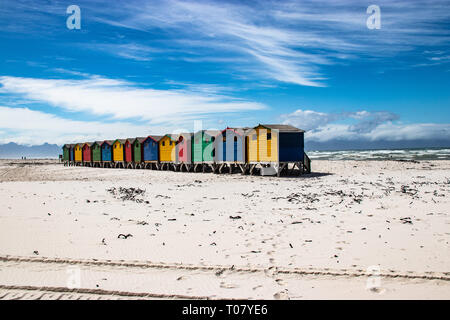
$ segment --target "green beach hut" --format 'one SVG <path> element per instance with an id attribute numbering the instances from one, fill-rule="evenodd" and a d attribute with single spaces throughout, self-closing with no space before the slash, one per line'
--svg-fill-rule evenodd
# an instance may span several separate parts
<path id="1" fill-rule="evenodd" d="M 102 162 L 101 153 L 101 146 L 102 142 L 100 141 L 95 141 L 91 146 L 92 158 L 93 166 L 100 166 L 101 160 Z"/>

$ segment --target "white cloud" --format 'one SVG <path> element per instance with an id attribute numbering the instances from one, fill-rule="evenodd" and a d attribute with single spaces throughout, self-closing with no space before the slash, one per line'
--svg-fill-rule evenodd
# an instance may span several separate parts
<path id="1" fill-rule="evenodd" d="M 100 140 L 141 136 L 146 136 L 150 134 L 157 134 L 166 132 L 161 127 L 140 125 L 128 122 L 116 122 L 104 123 L 96 121 L 78 121 L 66 119 L 53 115 L 39 111 L 31 110 L 27 108 L 13 108 L 0 106 L 0 129 L 4 130 L 0 139 L 0 143 L 14 142 L 24 144 L 41 144 L 45 142 L 60 144 L 75 142 Z"/>
<path id="2" fill-rule="evenodd" d="M 258 110 L 266 108 L 265 105 L 215 93 L 198 91 L 194 92 L 185 90 L 159 90 L 139 87 L 132 83 L 125 81 L 105 78 L 97 76 L 92 76 L 86 79 L 76 80 L 46 79 L 26 78 L 3 76 L 0 80 L 0 92 L 17 95 L 35 102 L 45 103 L 57 108 L 61 108 L 74 112 L 84 112 L 116 119 L 129 119 L 134 118 L 154 124 L 185 122 L 194 118 L 203 118 L 209 116 L 218 117 L 218 114 L 240 112 L 250 110 Z"/>
<path id="3" fill-rule="evenodd" d="M 407 124 L 398 122 L 399 118 L 396 114 L 384 111 L 370 112 L 365 110 L 354 112 L 332 113 L 326 113 L 299 109 L 292 113 L 281 116 L 285 124 L 290 124 L 303 129 L 307 130 L 305 139 L 312 141 L 323 142 L 334 140 L 365 141 L 378 141 L 383 140 L 390 141 L 413 140 L 419 139 L 428 140 L 450 140 L 450 124 L 425 123 Z"/>

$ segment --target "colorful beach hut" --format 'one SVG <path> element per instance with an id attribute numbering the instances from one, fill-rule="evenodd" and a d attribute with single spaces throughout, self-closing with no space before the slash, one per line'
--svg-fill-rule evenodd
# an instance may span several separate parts
<path id="1" fill-rule="evenodd" d="M 304 161 L 304 130 L 299 129 L 289 125 L 284 125 L 260 124 L 248 132 L 246 136 L 247 142 L 247 162 L 252 165 L 250 168 L 250 174 L 256 164 L 267 164 L 275 170 L 275 173 L 279 175 L 281 171 L 287 167 L 288 163 L 292 163 L 300 168 Z M 271 170 L 262 169 L 262 173 L 265 171 L 270 172 Z"/>
<path id="2" fill-rule="evenodd" d="M 223 130 L 216 136 L 215 143 L 215 163 L 218 164 L 218 172 L 221 173 L 223 168 L 228 167 L 231 174 L 233 172 L 233 168 L 236 167 L 240 168 L 243 174 L 245 172 L 246 152 L 246 139 L 245 141 L 246 132 L 251 128 L 232 128 L 228 127 Z"/>
<path id="3" fill-rule="evenodd" d="M 62 150 L 63 148 L 63 161 L 65 162 L 69 162 L 71 160 L 70 157 L 70 149 L 74 146 L 70 144 L 64 144 Z"/>
<path id="4" fill-rule="evenodd" d="M 151 135 L 151 136 L 146 137 L 142 143 L 143 162 L 145 163 L 145 167 L 148 168 L 153 169 L 154 164 L 157 169 L 159 168 L 158 164 L 159 160 L 159 143 L 162 137 L 162 136 Z"/>
<path id="5" fill-rule="evenodd" d="M 124 149 L 124 159 L 128 169 L 128 167 L 133 168 L 134 166 L 134 160 L 133 162 L 134 157 L 133 156 L 134 152 L 133 147 L 133 143 L 136 138 L 128 138 L 125 140 Z"/>
<path id="6" fill-rule="evenodd" d="M 91 142 L 86 142 L 85 144 L 84 142 L 82 149 L 82 153 L 83 163 L 86 165 L 90 165 L 90 164 L 92 161 L 92 157 L 91 146 L 94 144 Z"/>
<path id="7" fill-rule="evenodd" d="M 101 145 L 101 155 L 103 166 L 104 167 L 108 166 L 109 167 L 111 166 L 112 158 L 112 147 L 113 141 L 109 140 L 105 140 Z"/>
<path id="8" fill-rule="evenodd" d="M 75 144 L 71 144 L 69 148 L 69 158 L 72 163 L 74 160 L 74 150 Z"/>
<path id="9" fill-rule="evenodd" d="M 177 136 L 177 141 L 175 149 L 175 160 L 176 164 L 180 166 L 180 170 L 182 171 L 184 167 L 186 171 L 190 171 L 190 166 L 192 162 L 192 151 L 191 153 L 192 146 L 192 142 L 193 133 L 182 133 Z"/>
<path id="10" fill-rule="evenodd" d="M 103 142 L 101 141 L 95 141 L 91 146 L 91 157 L 93 165 L 94 166 L 100 166 L 100 165 L 102 161 L 102 147 L 101 147 Z"/>
<path id="11" fill-rule="evenodd" d="M 219 131 L 215 130 L 200 130 L 193 134 L 192 141 L 192 161 L 194 165 L 194 171 L 197 171 L 197 168 L 201 167 L 204 172 L 205 170 L 205 165 L 211 167 L 214 172 L 215 170 L 214 161 L 215 155 L 215 141 L 217 134 L 218 136 Z"/>
<path id="12" fill-rule="evenodd" d="M 82 150 L 83 144 L 81 143 L 77 144 L 75 144 L 74 149 L 74 159 L 75 163 L 80 164 L 81 164 L 83 160 L 82 155 Z"/>
<path id="13" fill-rule="evenodd" d="M 115 164 L 115 167 L 120 167 L 124 168 L 125 166 L 125 144 L 126 140 L 124 139 L 117 139 L 113 142 L 112 147 L 112 160 Z"/>
<path id="14" fill-rule="evenodd" d="M 143 163 L 143 142 L 148 138 L 142 137 L 138 137 L 134 139 L 132 143 L 133 149 L 133 155 L 134 167 L 137 168 L 141 168 L 141 164 Z"/>
<path id="15" fill-rule="evenodd" d="M 178 135 L 174 135 L 168 134 L 166 135 L 161 137 L 159 141 L 159 160 L 161 164 L 161 168 L 163 169 L 164 168 L 166 164 L 175 164 L 176 162 L 176 144 L 178 141 Z"/>

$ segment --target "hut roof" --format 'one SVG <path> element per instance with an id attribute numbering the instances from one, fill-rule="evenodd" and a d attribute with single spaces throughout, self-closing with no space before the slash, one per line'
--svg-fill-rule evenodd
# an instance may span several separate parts
<path id="1" fill-rule="evenodd" d="M 105 143 L 109 145 L 112 145 L 114 142 L 114 140 L 103 140 L 105 141 L 101 142 L 101 145 L 105 144 Z"/>
<path id="2" fill-rule="evenodd" d="M 125 144 L 126 140 L 127 139 L 117 139 L 113 141 L 113 144 L 117 142 L 117 141 L 121 143 L 121 144 Z"/>
<path id="3" fill-rule="evenodd" d="M 72 148 L 76 145 L 74 144 L 65 144 L 64 143 L 63 148 Z"/>
<path id="4" fill-rule="evenodd" d="M 163 136 L 159 139 L 160 141 L 163 137 L 167 137 L 171 140 L 175 142 L 179 140 L 178 139 L 180 135 L 181 134 L 167 134 Z"/>
<path id="5" fill-rule="evenodd" d="M 88 145 L 90 147 L 96 142 L 85 142 L 83 145 L 84 148 L 84 145 Z"/>
<path id="6" fill-rule="evenodd" d="M 276 124 L 259 124 L 259 126 L 262 126 L 271 129 L 275 129 L 279 131 L 280 132 L 305 132 L 304 130 L 294 127 L 290 125 Z"/>
<path id="7" fill-rule="evenodd" d="M 130 138 L 130 143 L 131 141 L 133 145 L 137 140 L 139 143 L 143 143 L 148 137 L 138 137 L 134 138 Z"/>
<path id="8" fill-rule="evenodd" d="M 149 138 L 155 141 L 155 142 L 159 142 L 164 136 L 154 135 L 150 135 L 147 137 L 142 139 L 145 139 L 142 142 L 148 139 Z"/>
<path id="9" fill-rule="evenodd" d="M 216 136 L 222 131 L 218 130 L 200 130 L 192 134 L 192 136 L 196 136 L 200 134 L 201 133 L 203 133 L 205 135 L 209 135 L 207 136 L 214 137 Z"/>
<path id="10" fill-rule="evenodd" d="M 223 134 L 225 131 L 230 130 L 241 136 L 245 135 L 246 131 L 250 130 L 252 128 L 244 127 L 246 128 L 234 127 L 227 127 L 218 133 L 217 136 Z"/>

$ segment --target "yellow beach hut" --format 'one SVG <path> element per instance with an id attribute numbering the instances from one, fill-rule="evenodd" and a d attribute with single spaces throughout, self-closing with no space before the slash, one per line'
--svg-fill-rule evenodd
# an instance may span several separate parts
<path id="1" fill-rule="evenodd" d="M 120 167 L 124 168 L 125 156 L 125 145 L 126 139 L 116 139 L 113 144 L 112 146 L 113 154 L 113 161 L 115 164 L 115 168 Z"/>
<path id="2" fill-rule="evenodd" d="M 261 174 L 266 175 L 280 174 L 283 170 L 288 170 L 288 165 L 292 163 L 292 170 L 297 166 L 300 172 L 304 172 L 310 170 L 310 165 L 304 152 L 304 130 L 299 129 L 289 125 L 269 124 L 260 124 L 246 133 L 247 162 L 250 166 L 250 175 L 257 165 L 261 168 Z"/>
<path id="3" fill-rule="evenodd" d="M 159 140 L 159 160 L 161 164 L 161 169 L 164 169 L 166 163 L 170 167 L 170 164 L 175 164 L 176 160 L 176 144 L 178 139 L 178 135 L 170 135 L 168 134 L 164 136 Z"/>
<path id="4" fill-rule="evenodd" d="M 77 164 L 77 165 L 82 163 L 82 149 L 84 144 L 83 143 L 79 143 L 74 146 L 74 160 Z"/>

